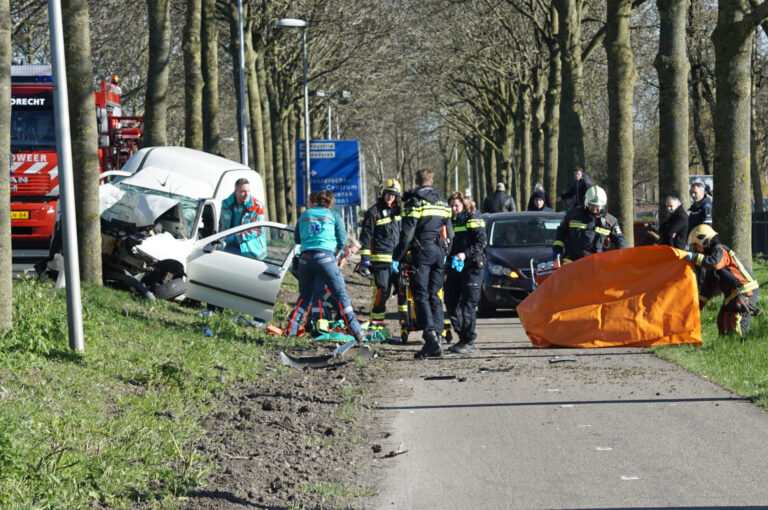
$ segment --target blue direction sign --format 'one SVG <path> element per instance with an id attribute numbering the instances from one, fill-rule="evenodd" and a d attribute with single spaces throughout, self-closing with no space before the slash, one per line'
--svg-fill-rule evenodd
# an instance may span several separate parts
<path id="1" fill-rule="evenodd" d="M 310 144 L 310 187 L 312 192 L 327 189 L 333 192 L 335 197 L 335 205 L 340 206 L 360 205 L 360 183 L 359 140 L 312 140 Z M 304 141 L 296 141 L 296 155 L 297 169 L 296 176 L 297 202 L 298 206 L 305 206 L 304 187 L 305 164 L 304 149 Z"/>

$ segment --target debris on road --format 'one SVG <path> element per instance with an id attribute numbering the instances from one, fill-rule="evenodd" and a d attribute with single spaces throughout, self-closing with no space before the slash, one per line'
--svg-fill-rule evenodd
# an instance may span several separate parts
<path id="1" fill-rule="evenodd" d="M 576 358 L 562 358 L 558 356 L 556 356 L 556 357 L 549 360 L 549 363 L 553 363 L 572 362 L 576 362 Z"/>
<path id="2" fill-rule="evenodd" d="M 396 450 L 393 450 L 388 453 L 383 457 L 387 458 L 391 458 L 408 452 L 408 450 L 402 450 L 404 443 L 403 441 Z"/>

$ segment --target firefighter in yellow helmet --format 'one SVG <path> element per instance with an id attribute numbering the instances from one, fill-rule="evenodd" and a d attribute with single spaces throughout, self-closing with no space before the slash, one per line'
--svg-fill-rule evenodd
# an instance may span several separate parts
<path id="1" fill-rule="evenodd" d="M 385 325 L 386 302 L 394 289 L 398 297 L 398 311 L 402 319 L 407 313 L 407 304 L 405 300 L 405 294 L 401 297 L 398 291 L 399 285 L 399 280 L 393 272 L 391 266 L 393 251 L 399 240 L 401 228 L 401 217 L 400 202 L 401 188 L 399 182 L 395 179 L 385 179 L 381 187 L 379 200 L 365 212 L 360 235 L 362 272 L 369 271 L 372 277 L 373 295 L 370 318 L 373 327 Z"/>
<path id="2" fill-rule="evenodd" d="M 728 246 L 720 242 L 717 232 L 708 224 L 699 224 L 689 234 L 689 244 L 693 251 L 689 252 L 686 258 L 694 264 L 707 270 L 699 294 L 699 304 L 702 309 L 718 289 L 722 291 L 724 299 L 717 317 L 718 330 L 721 335 L 732 333 L 742 334 L 746 333 L 752 317 L 761 314 L 756 305 L 759 293 L 758 283 L 751 272 Z"/>
<path id="3" fill-rule="evenodd" d="M 586 190 L 584 199 L 585 207 L 576 207 L 567 211 L 563 220 L 557 229 L 556 240 L 553 244 L 553 256 L 560 255 L 564 262 L 570 262 L 594 253 L 603 252 L 613 242 L 617 248 L 627 248 L 627 243 L 616 218 L 605 211 L 607 196 L 604 190 L 599 186 L 593 186 Z"/>

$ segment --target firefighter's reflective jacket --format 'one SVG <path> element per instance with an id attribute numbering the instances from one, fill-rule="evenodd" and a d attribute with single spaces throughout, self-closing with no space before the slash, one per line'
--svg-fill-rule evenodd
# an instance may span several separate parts
<path id="1" fill-rule="evenodd" d="M 609 240 L 613 242 L 617 248 L 627 248 L 627 243 L 616 218 L 603 210 L 597 215 L 593 215 L 588 209 L 582 207 L 569 209 L 557 230 L 556 240 L 553 244 L 553 250 L 561 255 L 565 261 L 573 261 L 591 254 L 604 251 L 609 245 Z"/>
<path id="2" fill-rule="evenodd" d="M 449 251 L 450 243 L 454 235 L 450 220 L 451 212 L 449 205 L 432 186 L 421 186 L 406 193 L 403 198 L 404 200 L 402 226 L 399 242 L 393 254 L 393 260 L 401 262 L 410 248 L 420 252 L 427 243 L 434 243 L 441 247 L 447 255 Z"/>
<path id="3" fill-rule="evenodd" d="M 451 246 L 450 255 L 452 256 L 462 252 L 465 253 L 466 259 L 471 267 L 484 267 L 484 252 L 487 242 L 486 227 L 485 222 L 476 212 L 470 213 L 464 211 L 456 217 L 451 219 L 454 232 L 454 238 Z"/>
<path id="4" fill-rule="evenodd" d="M 739 295 L 751 296 L 758 287 L 758 283 L 751 272 L 728 246 L 717 242 L 708 247 L 705 253 L 696 254 L 691 261 L 695 264 L 708 270 L 700 291 L 700 300 L 702 304 L 709 300 L 719 288 L 724 296 L 723 306 L 727 305 Z"/>
<path id="5" fill-rule="evenodd" d="M 394 201 L 392 207 L 388 206 L 383 199 L 379 199 L 376 203 L 365 212 L 359 240 L 361 245 L 360 254 L 363 261 L 369 261 L 373 263 L 392 263 L 392 254 L 399 240 L 401 228 L 400 209 Z"/>

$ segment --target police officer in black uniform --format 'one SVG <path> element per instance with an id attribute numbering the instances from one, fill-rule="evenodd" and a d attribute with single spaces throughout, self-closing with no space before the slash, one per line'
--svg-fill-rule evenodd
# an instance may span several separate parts
<path id="1" fill-rule="evenodd" d="M 564 262 L 571 262 L 591 254 L 604 251 L 607 247 L 607 240 L 611 240 L 617 248 L 627 248 L 627 243 L 616 218 L 605 211 L 607 196 L 604 190 L 598 186 L 592 186 L 586 191 L 584 199 L 585 207 L 575 207 L 566 212 L 565 216 L 557 230 L 556 240 L 553 244 L 553 256 L 560 255 Z"/>
<path id="2" fill-rule="evenodd" d="M 402 227 L 399 242 L 393 254 L 392 268 L 395 272 L 399 272 L 399 262 L 405 258 L 407 252 L 411 250 L 411 265 L 414 273 L 411 279 L 411 289 L 416 310 L 417 319 L 422 330 L 425 343 L 421 350 L 414 355 L 418 360 L 431 356 L 442 357 L 442 347 L 439 333 L 443 328 L 443 304 L 438 294 L 443 286 L 443 274 L 445 261 L 453 238 L 453 231 L 450 221 L 451 212 L 447 203 L 432 186 L 433 182 L 433 172 L 427 169 L 421 169 L 416 172 L 416 188 L 407 192 L 404 196 Z"/>
<path id="3" fill-rule="evenodd" d="M 446 308 L 454 330 L 458 334 L 459 342 L 447 349 L 452 352 L 466 354 L 474 351 L 476 314 L 476 307 L 480 298 L 482 275 L 485 259 L 484 251 L 487 241 L 485 222 L 475 211 L 471 211 L 468 203 L 462 193 L 456 191 L 448 198 L 453 215 L 451 220 L 455 236 L 453 240 L 446 270 L 446 278 L 444 290 Z"/>
<path id="4" fill-rule="evenodd" d="M 394 179 L 386 179 L 382 185 L 380 197 L 374 205 L 366 211 L 362 224 L 360 236 L 362 266 L 367 268 L 372 274 L 374 291 L 370 317 L 372 323 L 383 326 L 386 310 L 386 302 L 392 292 L 393 288 L 397 291 L 399 287 L 399 279 L 393 274 L 391 266 L 393 252 L 400 238 L 401 224 L 401 209 L 398 201 L 401 191 L 399 182 Z M 402 319 L 407 313 L 407 304 L 403 293 L 398 292 L 398 310 Z"/>

